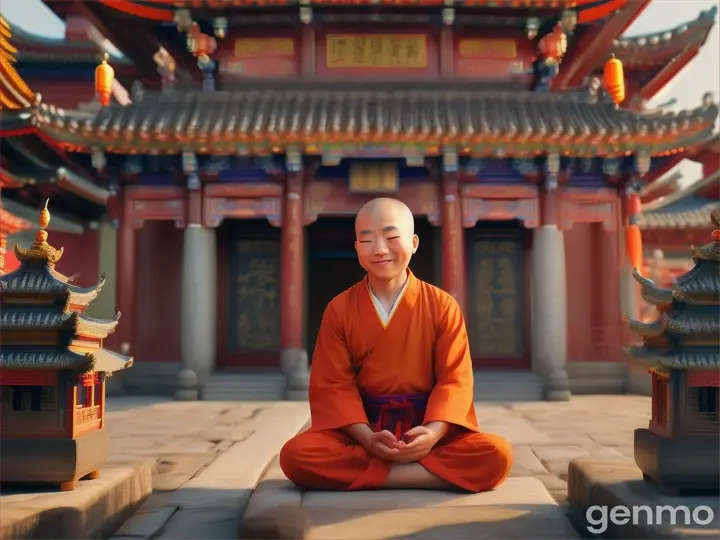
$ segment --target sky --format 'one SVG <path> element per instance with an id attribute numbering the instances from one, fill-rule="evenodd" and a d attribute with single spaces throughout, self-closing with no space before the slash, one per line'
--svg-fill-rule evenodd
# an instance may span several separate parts
<path id="1" fill-rule="evenodd" d="M 716 101 L 720 100 L 720 33 L 717 20 L 707 42 L 692 62 L 688 65 L 650 102 L 650 106 L 662 104 L 673 98 L 677 100 L 672 110 L 690 109 L 699 106 L 704 93 L 710 91 Z M 654 0 L 626 32 L 626 36 L 642 35 L 670 29 L 696 18 L 701 11 L 720 5 L 720 0 Z M 41 0 L 0 0 L 0 12 L 11 25 L 15 25 L 28 32 L 48 37 L 62 38 L 64 34 L 64 23 L 53 14 Z M 686 160 L 672 172 L 679 170 L 683 173 L 682 184 L 687 184 L 699 179 L 702 173 L 700 165 Z"/>

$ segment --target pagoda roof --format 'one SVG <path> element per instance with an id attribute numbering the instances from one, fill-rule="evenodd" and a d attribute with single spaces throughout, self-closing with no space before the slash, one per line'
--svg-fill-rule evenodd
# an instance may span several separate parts
<path id="1" fill-rule="evenodd" d="M 55 348 L 41 347 L 30 349 L 23 347 L 3 347 L 0 351 L 0 367 L 8 369 L 45 369 L 76 370 L 82 372 L 94 371 L 111 373 L 132 367 L 133 358 L 102 349 L 89 353 L 80 353 L 69 350 L 59 350 Z"/>
<path id="2" fill-rule="evenodd" d="M 614 41 L 610 52 L 623 62 L 624 67 L 630 70 L 664 66 L 669 62 L 690 50 L 698 51 L 705 44 L 714 25 L 718 7 L 713 5 L 710 9 L 702 11 L 696 19 L 680 24 L 673 28 L 643 35 L 622 37 Z M 690 56 L 683 60 L 683 65 L 690 60 Z M 602 66 L 598 66 L 598 70 L 602 70 Z M 676 66 L 679 71 L 681 66 Z"/>
<path id="3" fill-rule="evenodd" d="M 491 155 L 501 152 L 518 156 L 555 152 L 570 156 L 623 156 L 645 149 L 653 155 L 664 155 L 706 140 L 719 113 L 716 103 L 706 100 L 698 108 L 677 113 L 642 113 L 616 107 L 612 102 L 593 103 L 586 93 L 493 92 L 477 90 L 475 85 L 437 81 L 424 83 L 421 91 L 415 83 L 305 83 L 259 84 L 236 91 L 147 93 L 141 101 L 126 106 L 112 105 L 94 113 L 54 110 L 43 104 L 30 109 L 9 112 L 6 119 L 17 129 L 31 127 L 63 143 L 67 149 L 87 151 L 96 146 L 115 153 L 159 152 L 176 154 L 179 149 L 210 154 L 237 153 L 242 145 L 250 152 L 282 152 L 291 147 L 319 154 L 322 146 L 337 144 L 374 144 L 419 145 L 435 149 L 442 145 L 457 145 L 475 155 Z"/>
<path id="4" fill-rule="evenodd" d="M 104 274 L 96 285 L 89 287 L 81 287 L 68 283 L 67 278 L 46 264 L 42 264 L 42 257 L 48 256 L 35 247 L 26 250 L 16 245 L 14 251 L 21 264 L 17 270 L 0 277 L 0 293 L 17 296 L 28 295 L 46 295 L 66 299 L 66 305 L 86 308 L 98 295 L 106 282 Z"/>
<path id="5" fill-rule="evenodd" d="M 663 312 L 657 320 L 650 322 L 645 322 L 632 319 L 628 319 L 629 328 L 641 337 L 655 337 L 666 333 L 689 336 L 708 335 L 717 336 L 720 329 L 720 310 L 715 306 L 699 306 L 692 311 L 686 309 L 678 310 L 670 314 Z"/>
<path id="6" fill-rule="evenodd" d="M 76 334 L 90 337 L 103 338 L 114 332 L 118 324 L 120 317 L 119 312 L 113 320 L 105 320 L 88 317 L 82 314 L 65 309 L 61 311 L 53 310 L 42 307 L 38 308 L 27 306 L 17 307 L 13 305 L 6 305 L 0 315 L 0 330 L 25 331 L 52 331 L 69 330 Z"/>
<path id="7" fill-rule="evenodd" d="M 654 349 L 642 346 L 630 347 L 625 349 L 626 354 L 635 360 L 647 366 L 652 371 L 663 374 L 667 374 L 672 370 L 716 370 L 720 368 L 720 351 L 716 348 L 689 348 L 683 351 L 667 351 Z"/>

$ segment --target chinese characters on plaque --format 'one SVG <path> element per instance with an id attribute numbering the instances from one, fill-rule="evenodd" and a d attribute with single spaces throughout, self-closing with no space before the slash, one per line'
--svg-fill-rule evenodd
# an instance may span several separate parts
<path id="1" fill-rule="evenodd" d="M 297 75 L 298 67 L 297 52 L 294 39 L 289 37 L 274 37 L 272 38 L 239 38 L 235 40 L 232 49 L 232 54 L 225 55 L 220 65 L 221 72 L 227 76 L 248 77 L 267 77 Z"/>
<path id="2" fill-rule="evenodd" d="M 326 59 L 328 68 L 417 68 L 426 69 L 427 63 L 426 35 L 419 34 L 377 35 L 373 34 L 361 35 L 335 35 L 331 34 L 326 37 Z"/>
<path id="3" fill-rule="evenodd" d="M 354 193 L 391 193 L 399 191 L 399 176 L 396 163 L 392 162 L 355 162 L 351 164 L 349 178 L 349 192 Z"/>
<path id="4" fill-rule="evenodd" d="M 524 331 L 523 246 L 520 241 L 512 239 L 491 239 L 477 242 L 474 247 L 474 268 L 473 328 L 471 344 L 473 356 L 489 358 L 520 358 L 524 355 L 523 336 Z"/>
<path id="5" fill-rule="evenodd" d="M 276 240 L 242 240 L 236 243 L 234 266 L 234 295 L 232 303 L 234 346 L 235 350 L 272 350 L 279 347 L 279 244 Z"/>

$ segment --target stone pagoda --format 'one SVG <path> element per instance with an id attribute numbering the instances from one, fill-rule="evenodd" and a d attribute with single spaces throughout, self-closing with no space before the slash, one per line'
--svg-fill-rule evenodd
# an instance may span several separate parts
<path id="1" fill-rule="evenodd" d="M 83 314 L 104 285 L 104 276 L 96 286 L 84 288 L 70 284 L 69 279 L 54 268 L 64 252 L 48 244 L 46 230 L 51 218 L 46 205 L 41 214 L 36 240 L 28 250 L 15 245 L 15 254 L 21 264 L 18 270 L 0 277 L 0 375 L 2 398 L 0 414 L 0 467 L 3 483 L 54 484 L 65 490 L 74 490 L 78 480 L 96 478 L 107 456 L 109 439 L 105 423 L 105 380 L 114 372 L 131 367 L 133 359 L 103 349 L 103 340 L 116 329 L 120 313 L 112 320 L 97 320 Z"/>
<path id="2" fill-rule="evenodd" d="M 643 363 L 652 374 L 652 417 L 648 428 L 635 430 L 635 460 L 645 480 L 653 483 L 664 492 L 680 494 L 702 491 L 717 491 L 720 477 L 720 422 L 719 405 L 720 375 L 720 210 L 714 210 L 711 217 L 716 229 L 712 234 L 712 242 L 701 247 L 692 247 L 694 268 L 675 280 L 670 288 L 661 288 L 635 270 L 634 277 L 641 284 L 642 298 L 656 306 L 659 316 L 654 322 L 629 321 L 630 328 L 643 339 L 643 345 L 626 350 L 631 359 Z"/>

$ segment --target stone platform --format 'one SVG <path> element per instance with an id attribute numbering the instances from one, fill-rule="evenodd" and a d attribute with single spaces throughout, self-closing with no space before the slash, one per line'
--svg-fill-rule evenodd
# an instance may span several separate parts
<path id="1" fill-rule="evenodd" d="M 649 483 L 643 480 L 642 472 L 634 463 L 623 460 L 602 460 L 590 458 L 581 458 L 571 462 L 568 471 L 568 488 L 567 499 L 571 506 L 570 511 L 579 527 L 591 534 L 602 534 L 602 538 L 640 539 L 720 538 L 720 499 L 717 495 L 691 497 L 662 495 Z"/>
<path id="2" fill-rule="evenodd" d="M 580 538 L 563 510 L 550 495 L 539 480 L 529 477 L 511 477 L 495 491 L 478 494 L 469 494 L 416 490 L 397 490 L 352 492 L 303 492 L 295 487 L 285 478 L 276 460 L 251 497 L 245 513 L 239 537 L 245 539 L 275 538 L 314 540 L 341 540 L 399 538 L 447 539 L 526 539 L 530 537 L 561 540 Z"/>
<path id="3" fill-rule="evenodd" d="M 12 540 L 49 538 L 56 539 L 107 538 L 127 519 L 137 510 L 152 491 L 152 476 L 151 463 L 146 460 L 109 460 L 100 470 L 100 475 L 97 479 L 80 481 L 74 491 L 62 492 L 55 488 L 46 490 L 36 489 L 31 490 L 9 489 L 0 495 L 0 537 Z"/>

